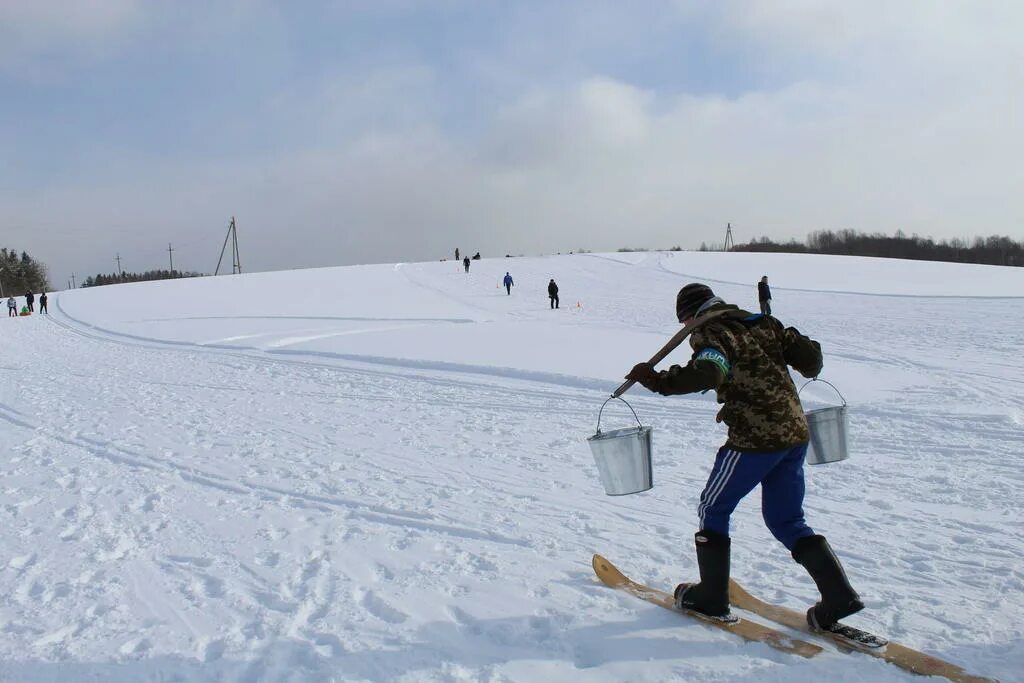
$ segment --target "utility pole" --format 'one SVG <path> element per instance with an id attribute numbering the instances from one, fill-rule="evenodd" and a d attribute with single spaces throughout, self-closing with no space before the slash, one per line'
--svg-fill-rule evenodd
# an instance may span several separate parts
<path id="1" fill-rule="evenodd" d="M 229 238 L 232 242 L 232 257 L 233 265 L 232 274 L 241 274 L 241 269 L 235 219 L 232 215 L 230 222 L 215 273 L 215 275 L 219 275 L 219 270 Z"/>
<path id="2" fill-rule="evenodd" d="M 121 268 L 121 258 L 118 252 L 115 259 L 117 262 L 119 274 L 119 278 L 123 279 L 123 272 Z"/>
<path id="3" fill-rule="evenodd" d="M 174 275 L 173 256 L 173 251 L 171 243 L 169 243 L 168 248 L 170 263 L 170 271 L 172 276 Z"/>
<path id="4" fill-rule="evenodd" d="M 735 246 L 731 227 L 731 223 L 727 223 L 727 228 L 724 247 L 724 251 L 728 251 Z"/>
<path id="5" fill-rule="evenodd" d="M 76 274 L 72 273 L 71 278 L 72 288 L 76 288 L 75 275 Z"/>

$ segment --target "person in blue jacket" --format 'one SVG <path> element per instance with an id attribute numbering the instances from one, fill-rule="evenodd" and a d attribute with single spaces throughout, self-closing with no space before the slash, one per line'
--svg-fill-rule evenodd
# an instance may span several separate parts
<path id="1" fill-rule="evenodd" d="M 511 288 L 514 283 L 512 277 L 507 271 L 505 277 L 504 275 L 503 283 L 507 291 L 507 293 L 509 296 L 511 292 Z"/>

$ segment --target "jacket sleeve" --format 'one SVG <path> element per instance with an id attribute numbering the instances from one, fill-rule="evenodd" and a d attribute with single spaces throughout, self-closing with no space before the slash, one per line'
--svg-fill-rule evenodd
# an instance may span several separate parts
<path id="1" fill-rule="evenodd" d="M 709 329 L 704 329 L 694 333 L 690 341 L 694 352 L 687 366 L 672 365 L 668 370 L 661 373 L 661 380 L 657 391 L 665 395 L 686 394 L 716 389 L 727 379 L 731 366 L 724 350 L 728 346 Z"/>
<path id="2" fill-rule="evenodd" d="M 660 381 L 656 390 L 663 395 L 672 395 L 694 393 L 717 388 L 726 377 L 717 366 L 708 363 L 691 360 L 686 366 L 674 365 L 667 370 L 660 373 Z"/>
<path id="3" fill-rule="evenodd" d="M 786 363 L 792 367 L 805 377 L 810 378 L 816 377 L 822 371 L 823 359 L 819 343 L 801 334 L 795 327 L 788 327 L 783 330 L 783 350 Z"/>

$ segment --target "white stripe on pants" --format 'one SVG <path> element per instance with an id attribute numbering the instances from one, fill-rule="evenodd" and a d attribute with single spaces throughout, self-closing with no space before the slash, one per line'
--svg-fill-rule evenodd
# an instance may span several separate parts
<path id="1" fill-rule="evenodd" d="M 700 528 L 703 528 L 706 511 L 709 507 L 713 506 L 721 492 L 725 487 L 733 473 L 741 455 L 739 451 L 728 451 L 722 462 L 722 466 L 718 473 L 707 485 L 704 493 L 706 498 L 698 507 Z"/>

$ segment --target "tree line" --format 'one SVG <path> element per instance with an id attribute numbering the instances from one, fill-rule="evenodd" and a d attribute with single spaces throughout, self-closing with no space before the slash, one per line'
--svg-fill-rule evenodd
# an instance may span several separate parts
<path id="1" fill-rule="evenodd" d="M 794 240 L 784 243 L 776 242 L 765 236 L 733 247 L 733 251 L 761 252 L 811 253 L 909 259 L 1011 266 L 1024 266 L 1024 243 L 1015 241 L 1006 236 L 975 237 L 971 242 L 958 238 L 938 241 L 914 235 L 908 237 L 901 230 L 890 236 L 879 233 L 867 234 L 849 230 L 834 231 L 824 230 L 810 233 L 805 244 Z"/>
<path id="2" fill-rule="evenodd" d="M 16 249 L 1 248 L 0 253 L 0 285 L 7 296 L 22 295 L 28 292 L 42 292 L 50 289 L 45 265 L 35 260 L 24 251 L 18 253 Z"/>
<path id="3" fill-rule="evenodd" d="M 201 277 L 203 273 L 177 271 L 179 270 L 156 269 L 139 273 L 125 272 L 121 273 L 101 274 L 87 277 L 80 287 L 88 287 L 135 282 L 195 277 Z"/>

